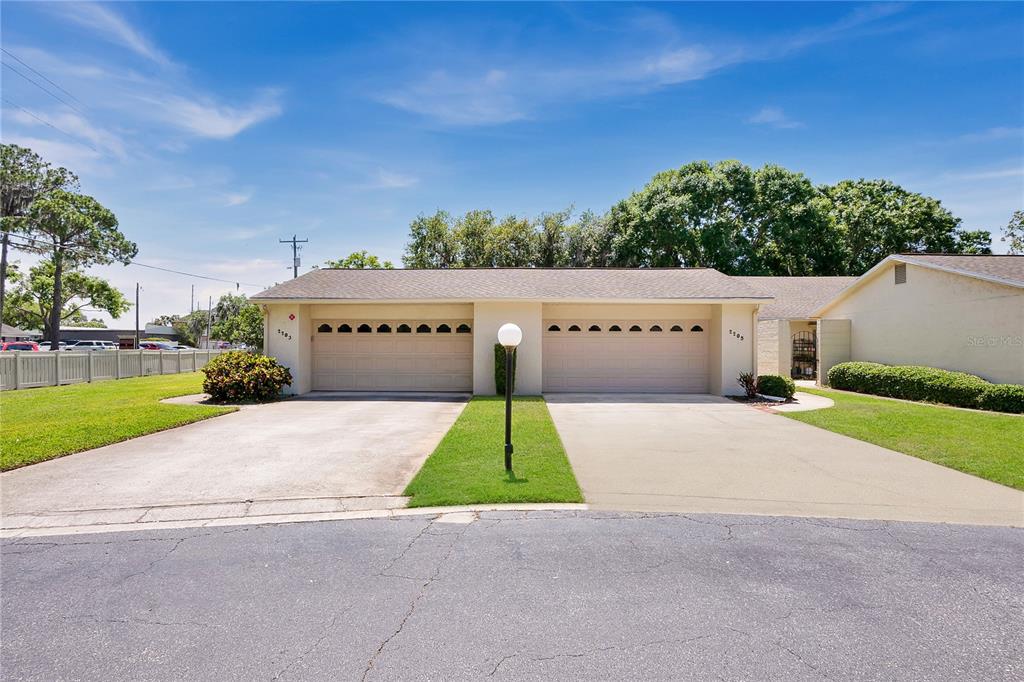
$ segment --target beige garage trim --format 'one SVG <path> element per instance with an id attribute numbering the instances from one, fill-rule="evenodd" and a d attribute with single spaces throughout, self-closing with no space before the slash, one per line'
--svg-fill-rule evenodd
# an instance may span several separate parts
<path id="1" fill-rule="evenodd" d="M 448 391 L 467 392 L 472 390 L 473 350 L 472 329 L 473 321 L 469 319 L 442 320 L 402 319 L 313 319 L 312 370 L 312 390 L 395 391 Z"/>
<path id="2" fill-rule="evenodd" d="M 709 320 L 601 320 L 550 319 L 544 321 L 543 352 L 543 391 L 548 392 L 600 392 L 709 393 Z"/>

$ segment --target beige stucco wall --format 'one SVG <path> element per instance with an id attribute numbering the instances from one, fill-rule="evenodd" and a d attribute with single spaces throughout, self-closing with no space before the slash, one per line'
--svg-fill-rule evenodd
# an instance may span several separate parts
<path id="1" fill-rule="evenodd" d="M 817 323 L 818 353 L 817 362 L 818 385 L 827 385 L 827 371 L 834 365 L 851 360 L 851 333 L 852 325 L 850 320 L 840 319 L 819 319 Z"/>
<path id="2" fill-rule="evenodd" d="M 523 331 L 523 339 L 518 352 L 516 393 L 524 395 L 536 395 L 542 392 L 542 339 L 544 319 L 574 317 L 593 319 L 640 320 L 670 317 L 687 320 L 709 321 L 709 368 L 712 393 L 730 395 L 742 393 L 735 379 L 740 371 L 754 371 L 756 339 L 755 307 L 750 305 L 616 304 L 543 304 L 538 302 L 480 302 L 472 304 L 267 304 L 265 351 L 290 368 L 294 382 L 286 392 L 296 394 L 308 392 L 312 384 L 312 338 L 314 321 L 327 319 L 440 320 L 472 319 L 474 348 L 473 389 L 476 394 L 493 394 L 495 390 L 493 375 L 493 348 L 499 327 L 506 322 L 515 322 Z"/>
<path id="3" fill-rule="evenodd" d="M 542 304 L 538 302 L 510 302 L 488 303 L 477 302 L 473 305 L 474 309 L 474 363 L 473 390 L 475 394 L 493 395 L 495 391 L 493 346 L 497 341 L 497 332 L 501 325 L 510 322 L 517 324 L 523 332 L 523 339 L 517 351 L 515 394 L 520 395 L 539 395 L 542 391 Z"/>
<path id="4" fill-rule="evenodd" d="M 1024 383 L 1024 293 L 1021 289 L 908 264 L 906 284 L 894 285 L 893 266 L 887 267 L 857 290 L 825 311 L 822 317 L 850 320 L 852 326 L 850 338 L 850 359 L 895 364 L 922 365 L 972 373 L 997 383 Z"/>
<path id="5" fill-rule="evenodd" d="M 710 390 L 712 394 L 723 395 L 743 395 L 743 390 L 736 380 L 741 372 L 756 372 L 756 350 L 757 339 L 756 306 L 744 304 L 723 304 L 712 306 L 710 348 Z"/>
<path id="6" fill-rule="evenodd" d="M 569 319 L 573 318 L 586 319 L 620 320 L 626 322 L 632 320 L 656 320 L 668 318 L 683 320 L 707 320 L 711 318 L 712 305 L 698 304 L 565 304 L 560 303 L 554 304 L 543 304 L 543 318 L 548 319 Z"/>
<path id="7" fill-rule="evenodd" d="M 300 394 L 308 392 L 311 388 L 311 333 L 309 311 L 310 306 L 295 304 L 267 305 L 267 322 L 265 330 L 265 352 L 290 369 L 293 380 L 291 386 L 284 389 L 286 394 Z"/>

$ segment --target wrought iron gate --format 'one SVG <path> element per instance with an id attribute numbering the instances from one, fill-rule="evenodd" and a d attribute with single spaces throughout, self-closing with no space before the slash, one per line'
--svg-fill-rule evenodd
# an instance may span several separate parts
<path id="1" fill-rule="evenodd" d="M 792 354 L 791 377 L 795 379 L 816 379 L 816 331 L 801 331 L 792 334 Z"/>

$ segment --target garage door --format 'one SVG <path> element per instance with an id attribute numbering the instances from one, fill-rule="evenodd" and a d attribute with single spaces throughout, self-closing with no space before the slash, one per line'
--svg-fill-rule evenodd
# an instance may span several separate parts
<path id="1" fill-rule="evenodd" d="M 708 320 L 619 321 L 593 320 L 545 320 L 544 325 L 543 358 L 543 391 L 550 392 L 656 392 L 706 393 L 709 389 Z"/>
<path id="2" fill-rule="evenodd" d="M 313 390 L 404 391 L 470 391 L 472 387 L 472 332 L 470 320 L 313 320 Z"/>

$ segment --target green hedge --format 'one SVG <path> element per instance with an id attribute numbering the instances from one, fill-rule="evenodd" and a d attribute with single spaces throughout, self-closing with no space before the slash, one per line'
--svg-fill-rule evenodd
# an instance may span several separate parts
<path id="1" fill-rule="evenodd" d="M 918 366 L 892 366 L 867 362 L 848 362 L 835 365 L 828 372 L 829 385 L 833 388 L 888 397 L 945 404 L 954 406 L 1014 413 L 1024 413 L 1024 386 L 1009 384 L 993 384 L 977 376 L 965 373 Z"/>
<path id="2" fill-rule="evenodd" d="M 497 395 L 504 395 L 506 386 L 505 379 L 505 374 L 506 352 L 503 345 L 496 343 L 494 345 L 494 375 Z M 512 364 L 513 373 L 512 382 L 512 389 L 515 390 L 515 379 L 517 360 L 517 349 L 513 351 Z"/>
<path id="3" fill-rule="evenodd" d="M 795 392 L 796 388 L 794 381 L 790 378 L 779 375 L 759 375 L 756 382 L 757 392 L 763 395 L 788 399 L 792 398 Z"/>
<path id="4" fill-rule="evenodd" d="M 277 399 L 283 387 L 292 383 L 292 379 L 289 369 L 281 365 L 272 357 L 241 351 L 231 351 L 214 357 L 202 368 L 205 378 L 203 384 L 204 391 L 209 393 L 213 402 L 263 402 Z"/>

